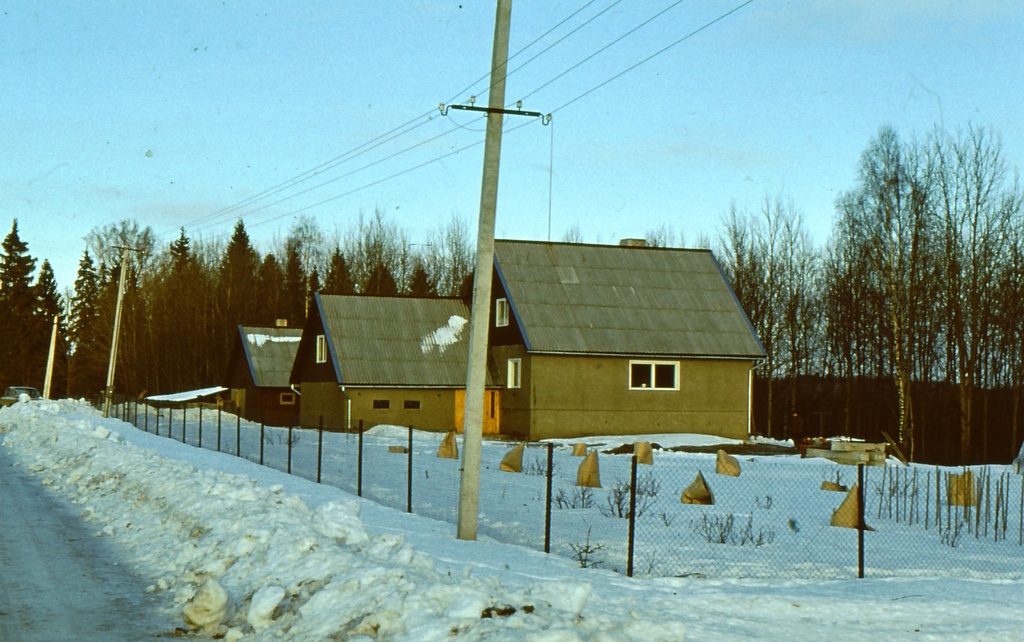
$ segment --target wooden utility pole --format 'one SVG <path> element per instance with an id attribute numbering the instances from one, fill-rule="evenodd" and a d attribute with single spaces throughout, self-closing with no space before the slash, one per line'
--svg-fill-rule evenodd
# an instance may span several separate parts
<path id="1" fill-rule="evenodd" d="M 106 385 L 104 393 L 104 402 L 103 417 L 108 417 L 113 392 L 119 334 L 126 276 L 128 265 L 129 247 L 124 245 L 123 250 L 114 324 Z"/>
<path id="2" fill-rule="evenodd" d="M 478 228 L 477 257 L 474 276 L 463 434 L 463 454 L 460 489 L 457 537 L 464 540 L 475 540 L 478 520 L 479 488 L 486 368 L 494 247 L 494 236 L 505 91 L 505 85 L 512 0 L 498 0 L 492 58 Z"/>

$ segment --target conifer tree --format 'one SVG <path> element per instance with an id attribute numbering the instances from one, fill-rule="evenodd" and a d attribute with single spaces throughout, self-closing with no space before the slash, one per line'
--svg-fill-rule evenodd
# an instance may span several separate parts
<path id="1" fill-rule="evenodd" d="M 39 319 L 36 313 L 37 304 L 36 293 L 31 283 L 36 261 L 28 253 L 28 247 L 19 237 L 17 220 L 14 219 L 11 230 L 0 246 L 0 318 L 0 381 L 5 387 L 11 385 L 30 385 L 41 387 L 40 369 L 37 362 Z M 45 353 L 41 358 L 45 363 Z"/>

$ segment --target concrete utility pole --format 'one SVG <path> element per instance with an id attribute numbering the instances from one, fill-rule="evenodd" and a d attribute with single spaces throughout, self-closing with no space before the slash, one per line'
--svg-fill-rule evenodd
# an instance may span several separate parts
<path id="1" fill-rule="evenodd" d="M 113 390 L 118 346 L 119 332 L 121 321 L 125 282 L 128 265 L 127 264 L 130 247 L 124 246 L 123 250 L 114 324 L 106 385 L 104 396 L 105 396 L 103 414 L 105 418 L 109 416 L 109 412 Z"/>
<path id="2" fill-rule="evenodd" d="M 51 399 L 51 394 L 52 376 L 55 358 L 56 346 L 58 335 L 59 317 L 55 316 L 53 322 L 51 336 L 51 340 L 48 355 L 47 365 L 44 383 L 43 397 L 47 399 Z"/>
<path id="3" fill-rule="evenodd" d="M 494 247 L 494 235 L 505 91 L 505 85 L 512 0 L 498 0 L 492 58 L 478 228 L 477 257 L 474 277 L 463 435 L 463 454 L 457 530 L 457 538 L 465 540 L 475 540 L 478 520 L 479 486 L 486 369 Z"/>

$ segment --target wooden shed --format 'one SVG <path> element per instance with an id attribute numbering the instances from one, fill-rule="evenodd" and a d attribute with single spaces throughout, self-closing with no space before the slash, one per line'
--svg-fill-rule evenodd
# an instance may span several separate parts
<path id="1" fill-rule="evenodd" d="M 289 385 L 289 377 L 300 342 L 302 332 L 299 328 L 240 326 L 230 354 L 224 385 L 231 390 L 231 400 L 241 416 L 248 420 L 279 426 L 297 426 L 299 421 L 301 404 L 300 395 Z"/>

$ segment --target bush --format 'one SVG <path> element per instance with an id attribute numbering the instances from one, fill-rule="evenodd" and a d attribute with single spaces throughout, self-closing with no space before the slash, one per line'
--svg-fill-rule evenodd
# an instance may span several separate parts
<path id="1" fill-rule="evenodd" d="M 749 544 L 757 548 L 774 542 L 774 531 L 769 527 L 761 527 L 755 534 L 753 524 L 753 515 L 749 515 L 745 525 L 741 528 L 737 528 L 734 515 L 730 513 L 724 517 L 717 515 L 710 517 L 705 513 L 700 521 L 695 521 L 693 525 L 694 532 L 706 538 L 709 543 L 738 545 L 743 546 Z"/>

